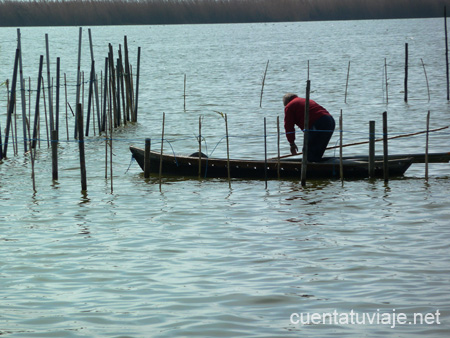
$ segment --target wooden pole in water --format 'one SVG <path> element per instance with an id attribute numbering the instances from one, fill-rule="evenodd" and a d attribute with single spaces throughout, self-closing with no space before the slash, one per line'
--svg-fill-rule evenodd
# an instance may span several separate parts
<path id="1" fill-rule="evenodd" d="M 311 61 L 307 60 L 307 81 L 311 80 L 310 79 L 310 62 Z"/>
<path id="2" fill-rule="evenodd" d="M 349 80 L 350 64 L 350 60 L 348 64 L 347 78 L 346 83 L 345 94 L 345 98 L 344 103 L 346 103 L 347 97 L 347 93 Z"/>
<path id="3" fill-rule="evenodd" d="M 105 127 L 104 131 L 105 133 L 105 179 L 107 179 L 108 175 L 108 128 Z M 104 107 L 105 113 L 103 118 L 103 122 L 106 125 L 108 117 L 106 116 L 108 116 L 106 112 L 107 108 L 106 107 L 106 100 L 105 103 Z M 104 93 L 105 97 L 107 96 L 106 92 Z M 104 89 L 107 90 L 107 88 Z"/>
<path id="4" fill-rule="evenodd" d="M 262 100 L 264 87 L 267 71 L 269 63 L 269 61 L 268 59 L 266 66 L 262 82 L 261 94 L 260 97 L 260 109 L 262 106 Z"/>
<path id="5" fill-rule="evenodd" d="M 202 138 L 201 129 L 202 125 L 201 120 L 201 116 L 199 116 L 199 132 L 198 141 L 199 145 L 198 158 L 198 175 L 199 179 L 201 176 L 201 156 L 202 158 L 201 151 Z"/>
<path id="6" fill-rule="evenodd" d="M 301 185 L 304 186 L 306 185 L 306 179 L 307 163 L 308 159 L 307 158 L 309 138 L 309 110 L 310 88 L 310 80 L 307 80 L 306 97 L 305 107 L 304 126 L 303 151 L 301 171 Z"/>
<path id="7" fill-rule="evenodd" d="M 426 137 L 425 156 L 425 179 L 428 180 L 428 176 L 429 172 L 428 168 L 429 158 L 428 160 L 429 142 L 429 132 L 430 116 L 430 112 L 429 110 L 427 114 L 426 125 L 426 131 L 427 129 Z"/>
<path id="8" fill-rule="evenodd" d="M 387 61 L 385 57 L 385 68 L 384 66 L 385 74 L 385 80 L 386 96 L 386 103 L 388 103 L 388 83 L 387 66 Z"/>
<path id="9" fill-rule="evenodd" d="M 65 96 L 65 115 L 66 127 L 66 131 L 67 141 L 69 141 L 69 134 L 68 117 L 68 101 L 67 84 L 66 73 L 64 73 L 64 78 Z"/>
<path id="10" fill-rule="evenodd" d="M 161 192 L 162 176 L 162 171 L 163 157 L 162 159 L 163 151 L 164 134 L 165 118 L 165 113 L 163 112 L 162 130 L 161 139 L 161 146 L 160 157 L 159 176 L 159 184 L 160 190 Z"/>
<path id="11" fill-rule="evenodd" d="M 279 180 L 280 178 L 280 131 L 279 116 L 277 116 L 277 153 L 278 157 L 277 168 L 277 176 Z"/>
<path id="12" fill-rule="evenodd" d="M 339 121 L 340 133 L 340 146 L 339 150 L 340 160 L 340 178 L 343 184 L 344 179 L 343 162 L 343 146 L 342 148 L 343 140 L 343 119 L 342 110 L 341 108 Z"/>
<path id="13" fill-rule="evenodd" d="M 184 74 L 184 92 L 183 96 L 184 104 L 184 111 L 186 111 L 186 74 Z"/>
<path id="14" fill-rule="evenodd" d="M 21 36 L 20 29 L 17 29 L 18 48 L 19 50 L 19 71 L 20 77 L 19 75 L 20 85 L 21 94 L 22 114 L 23 129 L 24 147 L 24 153 L 28 152 L 27 151 L 27 125 L 26 120 L 27 122 L 26 115 L 26 101 L 24 84 L 23 73 L 22 61 L 21 42 Z"/>
<path id="15" fill-rule="evenodd" d="M 3 149 L 2 136 L 1 129 L 2 131 L 1 125 L 0 123 L 0 160 L 4 159 L 3 158 Z"/>
<path id="16" fill-rule="evenodd" d="M 370 121 L 369 124 L 369 163 L 368 161 L 369 168 L 368 166 L 369 173 L 369 177 L 372 178 L 374 177 L 374 171 L 375 165 L 374 167 L 375 161 L 375 121 Z"/>
<path id="17" fill-rule="evenodd" d="M 101 131 L 106 131 L 107 110 L 107 106 L 108 86 L 108 58 L 105 58 L 105 63 L 104 78 L 104 82 L 103 101 L 103 109 L 102 116 Z"/>
<path id="18" fill-rule="evenodd" d="M 81 82 L 80 84 L 81 72 L 81 54 L 82 34 L 82 27 L 80 27 L 79 30 L 79 36 L 78 55 L 77 75 L 76 95 L 76 104 L 80 103 L 80 90 Z M 76 140 L 77 136 L 78 127 L 77 124 L 77 120 L 75 120 L 75 128 L 74 137 Z"/>
<path id="19" fill-rule="evenodd" d="M 126 124 L 129 120 L 130 122 L 130 117 L 129 113 L 126 108 L 125 90 L 124 75 L 124 69 L 122 55 L 121 46 L 119 45 L 118 55 L 119 57 L 119 64 L 117 72 L 118 72 L 118 76 L 120 79 L 120 88 L 122 103 L 122 107 L 124 124 Z"/>
<path id="20" fill-rule="evenodd" d="M 445 47 L 446 65 L 446 69 L 447 89 L 447 100 L 450 100 L 450 88 L 449 81 L 450 83 L 449 76 L 449 66 L 448 47 L 448 38 L 447 25 L 447 21 L 446 6 L 444 6 L 444 15 L 445 35 Z"/>
<path id="21" fill-rule="evenodd" d="M 52 177 L 53 181 L 58 180 L 58 160 L 57 156 L 58 150 L 57 152 L 58 146 L 58 133 L 56 130 L 52 130 L 51 135 L 51 139 L 52 159 Z"/>
<path id="22" fill-rule="evenodd" d="M 80 161 L 81 183 L 81 189 L 83 192 L 88 190 L 87 189 L 86 171 L 85 158 L 85 148 L 83 130 L 83 115 L 81 102 L 77 104 L 76 114 L 78 130 L 78 137 L 79 149 Z"/>
<path id="23" fill-rule="evenodd" d="M 228 177 L 229 187 L 231 190 L 231 179 L 230 164 L 229 139 L 228 129 L 227 114 L 225 114 L 225 120 L 226 134 L 227 152 L 227 171 Z"/>
<path id="24" fill-rule="evenodd" d="M 8 111 L 6 127 L 5 136 L 3 155 L 5 157 L 7 157 L 8 140 L 9 136 L 10 129 L 12 117 L 16 100 L 15 101 L 16 90 L 17 74 L 18 70 L 18 66 L 20 51 L 19 49 L 16 49 L 15 61 L 14 63 L 13 78 L 11 86 L 10 102 Z"/>
<path id="25" fill-rule="evenodd" d="M 267 141 L 266 124 L 266 117 L 264 117 L 264 159 L 265 157 L 264 166 L 264 173 L 265 185 L 265 189 L 267 189 L 267 179 L 268 181 L 267 172 Z"/>
<path id="26" fill-rule="evenodd" d="M 383 169 L 384 181 L 388 183 L 389 177 L 388 154 L 388 135 L 387 116 L 387 111 L 383 112 Z"/>
<path id="27" fill-rule="evenodd" d="M 117 103 L 115 75 L 113 52 L 112 46 L 113 45 L 109 44 L 109 55 L 110 77 L 110 85 L 112 86 L 111 90 L 111 94 L 113 106 L 113 113 L 114 127 L 118 127 L 119 125 L 119 118 L 117 108 Z"/>
<path id="28" fill-rule="evenodd" d="M 98 121 L 99 132 L 100 130 L 100 123 L 99 114 L 100 110 L 99 97 L 98 83 L 95 79 L 94 84 L 94 90 L 95 96 L 96 108 Z M 93 49 L 93 45 L 92 38 L 91 30 L 89 27 L 88 31 L 89 39 L 90 51 L 91 57 L 91 61 L 93 62 L 95 61 Z M 94 65 L 94 74 L 96 73 L 95 70 L 95 62 Z"/>
<path id="29" fill-rule="evenodd" d="M 57 57 L 57 68 L 56 73 L 57 71 L 56 80 L 56 104 L 55 111 L 55 127 L 57 134 L 57 138 L 59 141 L 59 111 L 60 91 L 60 59 L 61 58 Z"/>
<path id="30" fill-rule="evenodd" d="M 121 77 L 120 73 L 121 71 L 120 64 L 120 60 L 121 59 L 117 58 L 116 63 L 116 83 L 117 87 L 116 89 L 117 109 L 119 125 L 120 126 L 122 122 L 121 120 L 123 120 L 123 124 L 126 125 L 126 113 L 124 110 L 123 114 L 123 118 L 122 119 L 121 112 L 121 99 L 120 101 L 121 94 L 120 96 L 121 90 Z"/>
<path id="31" fill-rule="evenodd" d="M 421 57 L 421 61 L 423 68 L 424 72 L 427 86 L 428 100 L 429 103 L 430 101 L 430 92 L 428 79 L 425 67 L 425 65 L 422 58 Z"/>
<path id="32" fill-rule="evenodd" d="M 110 139 L 109 145 L 110 153 L 110 177 L 111 195 L 113 192 L 113 115 L 112 115 L 114 110 L 110 108 L 109 110 L 110 112 L 109 117 L 110 133 L 109 131 Z M 111 108 L 111 99 L 115 97 L 114 88 L 114 81 L 113 72 L 110 72 L 111 79 L 110 84 L 113 84 L 110 87 L 109 104 Z"/>
<path id="33" fill-rule="evenodd" d="M 50 131 L 53 131 L 54 128 L 55 130 L 54 123 L 53 109 L 52 94 L 51 78 L 50 73 L 50 66 L 49 47 L 48 34 L 45 34 L 46 50 L 47 75 L 48 91 L 48 95 L 49 115 L 50 127 Z"/>
<path id="34" fill-rule="evenodd" d="M 49 139 L 50 141 L 50 135 L 48 123 L 47 110 L 46 100 L 45 96 L 45 92 L 44 88 L 45 88 L 44 78 L 42 76 L 42 82 L 43 92 L 42 90 L 43 98 L 44 111 L 45 121 L 46 130 L 47 142 L 48 148 L 50 148 L 50 144 Z"/>
<path id="35" fill-rule="evenodd" d="M 137 65 L 136 84 L 135 102 L 134 105 L 134 122 L 137 122 L 138 110 L 138 100 L 139 88 L 140 70 L 140 61 L 141 51 L 141 47 L 138 47 Z"/>
<path id="36" fill-rule="evenodd" d="M 95 70 L 94 61 L 91 61 L 91 68 L 89 85 L 88 92 L 88 107 L 87 112 L 85 136 L 89 136 L 89 126 L 90 122 L 91 106 L 93 91 L 93 83 L 95 79 L 95 75 L 94 72 Z"/>
<path id="37" fill-rule="evenodd" d="M 150 156 L 151 142 L 150 138 L 146 138 L 145 141 L 144 163 L 144 178 L 149 178 L 150 176 Z"/>
<path id="38" fill-rule="evenodd" d="M 127 36 L 124 36 L 124 43 L 125 65 L 125 79 L 126 87 L 127 107 L 127 111 L 130 111 L 131 113 L 132 122 L 136 122 L 134 117 L 133 114 L 133 99 L 131 85 L 131 73 L 130 69 L 128 51 Z"/>
<path id="39" fill-rule="evenodd" d="M 408 43 L 405 43 L 405 69 L 404 88 L 404 101 L 407 102 L 408 100 Z"/>

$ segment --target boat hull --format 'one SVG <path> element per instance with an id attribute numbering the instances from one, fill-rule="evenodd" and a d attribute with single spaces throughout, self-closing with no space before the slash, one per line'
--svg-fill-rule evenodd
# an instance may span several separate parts
<path id="1" fill-rule="evenodd" d="M 160 165 L 162 163 L 161 173 L 165 176 L 184 176 L 188 177 L 196 176 L 214 178 L 228 177 L 228 162 L 226 159 L 204 158 L 199 159 L 198 157 L 163 155 L 157 152 L 150 151 L 150 173 L 159 173 Z M 266 161 L 262 160 L 243 160 L 229 159 L 230 178 L 259 179 L 273 179 L 278 178 L 293 179 L 300 178 L 301 172 L 301 161 L 271 160 Z M 307 170 L 307 177 L 311 179 L 316 178 L 326 178 L 333 179 L 340 178 L 340 162 L 338 158 L 329 158 L 322 162 L 316 163 L 308 163 Z M 348 179 L 356 178 L 365 178 L 369 176 L 367 161 L 355 159 L 344 159 L 343 166 L 344 177 Z M 402 176 L 413 161 L 411 157 L 403 159 L 394 159 L 389 161 L 389 177 Z M 130 150 L 143 171 L 144 169 L 144 150 L 131 145 Z M 383 161 L 375 161 L 375 176 L 383 177 Z M 199 172 L 199 162 L 201 167 Z"/>

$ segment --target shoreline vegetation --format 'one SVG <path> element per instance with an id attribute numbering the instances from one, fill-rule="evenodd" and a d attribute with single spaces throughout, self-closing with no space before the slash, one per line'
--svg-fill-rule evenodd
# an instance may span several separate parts
<path id="1" fill-rule="evenodd" d="M 31 1 L 9 0 L 0 0 L 0 27 L 45 26 L 116 25 L 145 25 L 178 24 L 277 22 L 302 21 L 350 20 L 440 17 L 444 16 L 444 8 L 448 0 L 35 0 Z"/>

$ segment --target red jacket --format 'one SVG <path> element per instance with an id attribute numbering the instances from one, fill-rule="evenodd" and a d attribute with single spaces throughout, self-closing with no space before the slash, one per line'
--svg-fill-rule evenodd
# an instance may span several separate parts
<path id="1" fill-rule="evenodd" d="M 295 125 L 299 126 L 302 130 L 306 129 L 304 127 L 305 104 L 306 100 L 304 98 L 296 97 L 285 106 L 285 113 L 284 124 L 287 140 L 292 144 L 295 140 Z M 308 129 L 310 129 L 317 120 L 323 116 L 330 115 L 328 111 L 314 101 L 310 99 L 309 102 L 309 124 Z"/>

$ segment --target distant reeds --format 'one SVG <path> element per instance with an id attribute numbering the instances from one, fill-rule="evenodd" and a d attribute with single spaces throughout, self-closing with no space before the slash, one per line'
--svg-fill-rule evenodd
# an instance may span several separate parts
<path id="1" fill-rule="evenodd" d="M 318 0 L 311 1 L 307 0 L 58 0 L 42 0 L 26 1 L 0 0 L 0 26 L 45 26 L 102 25 L 179 24 L 216 23 L 268 22 L 327 20 L 378 19 L 401 18 L 434 17 L 443 16 L 444 7 L 447 0 Z"/>

